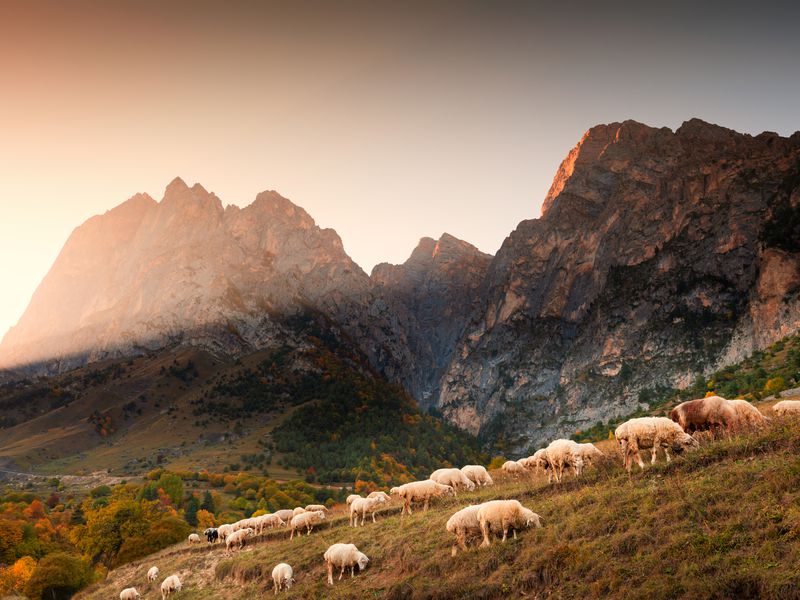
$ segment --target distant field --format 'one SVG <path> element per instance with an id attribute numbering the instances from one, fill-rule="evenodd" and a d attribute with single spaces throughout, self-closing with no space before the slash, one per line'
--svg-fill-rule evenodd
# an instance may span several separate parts
<path id="1" fill-rule="evenodd" d="M 158 594 L 156 587 L 145 585 L 145 570 L 157 564 L 163 576 L 175 572 L 184 580 L 183 599 L 247 599 L 271 592 L 269 574 L 276 563 L 287 560 L 294 568 L 297 582 L 287 598 L 359 598 L 422 599 L 527 597 L 536 598 L 800 598 L 800 421 L 777 421 L 763 431 L 707 443 L 698 452 L 627 475 L 621 468 L 612 443 L 600 444 L 610 457 L 605 464 L 590 469 L 582 480 L 550 486 L 540 479 L 516 482 L 495 471 L 496 486 L 433 504 L 431 510 L 400 518 L 397 506 L 379 516 L 379 523 L 351 530 L 341 507 L 336 512 L 332 523 L 306 537 L 289 541 L 284 531 L 261 537 L 243 551 L 228 557 L 221 547 L 177 545 L 141 561 L 111 571 L 105 584 L 92 586 L 77 597 L 87 599 L 115 598 L 123 587 L 134 585 L 148 598 Z M 443 527 L 451 514 L 465 505 L 496 498 L 517 498 L 542 516 L 544 528 L 522 533 L 518 539 L 450 557 L 451 537 Z M 369 569 L 352 579 L 348 575 L 331 589 L 326 586 L 322 555 L 329 543 L 353 542 L 372 559 Z"/>

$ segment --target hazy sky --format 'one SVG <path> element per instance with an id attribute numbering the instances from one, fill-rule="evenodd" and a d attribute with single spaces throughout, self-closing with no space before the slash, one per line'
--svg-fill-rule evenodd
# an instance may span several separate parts
<path id="1" fill-rule="evenodd" d="M 800 129 L 800 10 L 766 2 L 737 3 L 613 2 L 282 2 L 17 2 L 0 1 L 0 335 L 17 320 L 74 226 L 143 190 L 159 200 L 167 183 L 177 175 L 217 193 L 225 203 L 248 205 L 259 191 L 273 188 L 308 210 L 320 225 L 337 229 L 349 254 L 368 272 L 377 261 L 403 262 L 421 236 L 438 237 L 444 230 L 493 253 L 521 219 L 536 217 L 559 162 L 590 125 L 630 118 L 673 129 L 692 116 L 747 132 L 776 131 L 785 135 Z"/>

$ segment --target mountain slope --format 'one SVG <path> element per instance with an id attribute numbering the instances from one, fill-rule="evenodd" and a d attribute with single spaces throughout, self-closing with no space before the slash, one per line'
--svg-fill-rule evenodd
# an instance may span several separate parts
<path id="1" fill-rule="evenodd" d="M 592 128 L 562 163 L 544 205 L 542 218 L 523 222 L 506 240 L 489 267 L 482 291 L 483 297 L 444 377 L 439 403 L 446 416 L 463 427 L 492 439 L 502 437 L 516 449 L 558 437 L 615 415 L 627 414 L 637 407 L 639 391 L 652 385 L 683 387 L 698 374 L 735 361 L 800 327 L 800 245 L 790 224 L 800 222 L 800 133 L 788 139 L 767 133 L 752 137 L 693 119 L 676 131 L 656 129 L 630 121 Z"/>

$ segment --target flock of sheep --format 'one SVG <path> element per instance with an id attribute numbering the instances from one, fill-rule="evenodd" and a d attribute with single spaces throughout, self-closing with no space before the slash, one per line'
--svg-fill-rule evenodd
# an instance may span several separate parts
<path id="1" fill-rule="evenodd" d="M 682 403 L 671 411 L 669 417 L 645 417 L 629 419 L 613 432 L 622 456 L 623 467 L 630 471 L 634 459 L 644 468 L 640 450 L 651 450 L 651 464 L 656 462 L 658 450 L 662 450 L 668 463 L 671 451 L 678 453 L 698 448 L 699 444 L 693 433 L 707 430 L 714 434 L 726 431 L 733 432 L 762 425 L 767 419 L 759 410 L 744 400 L 727 400 L 716 395 Z M 351 494 L 347 499 L 351 527 L 364 526 L 368 515 L 376 523 L 375 513 L 396 497 L 404 502 L 400 514 L 412 514 L 411 504 L 422 504 L 425 511 L 433 499 L 448 496 L 456 497 L 459 490 L 471 491 L 494 483 L 485 467 L 478 465 L 468 465 L 460 469 L 446 468 L 435 470 L 427 480 L 408 483 L 393 488 L 387 493 L 382 491 L 372 492 L 366 497 Z M 510 530 L 516 540 L 517 532 L 532 527 L 542 527 L 542 517 L 512 499 L 491 501 L 463 508 L 452 515 L 446 523 L 446 530 L 456 537 L 450 552 L 454 557 L 460 548 L 466 551 L 469 538 L 481 539 L 481 547 L 490 546 L 491 534 L 501 535 L 504 543 Z M 245 519 L 205 530 L 204 534 L 208 542 L 225 542 L 227 552 L 242 548 L 249 537 L 262 534 L 264 530 L 285 526 L 291 531 L 290 539 L 304 531 L 309 535 L 315 526 L 325 522 L 329 509 L 322 505 L 309 505 Z M 527 458 L 505 462 L 500 469 L 514 479 L 523 473 L 547 473 L 548 482 L 561 483 L 565 471 L 571 470 L 579 478 L 585 465 L 606 457 L 596 446 L 559 438 Z M 333 569 L 340 569 L 339 580 L 349 567 L 352 576 L 367 567 L 370 559 L 353 544 L 335 543 L 323 555 L 328 585 L 333 585 Z M 274 592 L 288 590 L 295 581 L 292 566 L 280 562 L 272 571 Z M 178 575 L 170 575 L 161 583 L 162 600 L 181 589 L 182 583 Z M 800 401 L 782 401 L 773 406 L 775 415 L 800 414 Z M 136 600 L 141 597 L 135 588 L 127 588 L 120 593 L 120 600 Z M 147 573 L 147 581 L 155 581 L 160 571 L 154 565 Z M 200 535 L 192 533 L 188 543 L 200 543 Z"/>

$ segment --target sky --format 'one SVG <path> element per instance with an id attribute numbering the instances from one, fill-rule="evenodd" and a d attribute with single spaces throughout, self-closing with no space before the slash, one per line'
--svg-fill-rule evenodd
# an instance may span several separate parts
<path id="1" fill-rule="evenodd" d="M 72 230 L 92 215 L 102 213 L 140 191 L 159 199 L 175 175 L 215 192 L 225 204 L 248 205 L 261 190 L 274 189 L 306 209 L 320 226 L 335 228 L 352 258 L 369 272 L 376 262 L 403 262 L 421 237 L 451 233 L 493 254 L 521 219 L 536 218 L 559 163 L 591 125 L 631 119 L 673 129 L 692 116 L 754 135 L 768 129 L 787 136 L 799 128 L 800 84 L 800 3 L 674 2 L 411 2 L 215 2 L 195 1 L 0 2 L 0 335 L 16 322 Z"/>

